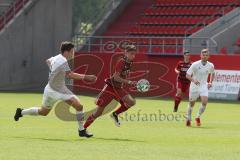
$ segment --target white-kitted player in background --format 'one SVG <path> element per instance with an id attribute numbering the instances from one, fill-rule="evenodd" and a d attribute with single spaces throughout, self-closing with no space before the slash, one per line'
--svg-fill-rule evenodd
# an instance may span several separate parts
<path id="1" fill-rule="evenodd" d="M 208 49 L 203 49 L 201 52 L 201 60 L 194 62 L 188 70 L 187 73 L 186 77 L 191 81 L 189 92 L 189 105 L 187 111 L 187 119 L 186 124 L 187 126 L 191 126 L 191 116 L 194 105 L 196 101 L 199 97 L 200 96 L 201 101 L 201 105 L 198 112 L 197 116 L 195 119 L 197 127 L 201 125 L 200 116 L 202 115 L 206 108 L 208 101 L 208 90 L 212 87 L 212 83 L 215 75 L 214 71 L 214 67 L 213 63 L 209 62 L 208 60 L 210 56 L 210 53 Z M 210 74 L 210 79 L 208 83 L 208 77 Z"/>

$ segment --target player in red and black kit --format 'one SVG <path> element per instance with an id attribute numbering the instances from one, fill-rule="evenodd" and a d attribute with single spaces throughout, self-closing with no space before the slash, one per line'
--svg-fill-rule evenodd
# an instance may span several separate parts
<path id="1" fill-rule="evenodd" d="M 117 126 L 120 126 L 120 122 L 118 118 L 118 115 L 126 111 L 131 107 L 135 105 L 136 102 L 134 98 L 124 89 L 124 85 L 128 85 L 135 86 L 137 82 L 133 81 L 127 80 L 127 77 L 129 73 L 133 63 L 133 59 L 135 58 L 136 50 L 136 46 L 132 45 L 128 45 L 126 48 L 124 56 L 117 61 L 113 75 L 109 78 L 105 80 L 106 83 L 104 87 L 100 93 L 96 101 L 97 109 L 91 116 L 89 116 L 84 125 L 85 129 L 89 127 L 93 122 L 95 119 L 102 115 L 102 111 L 103 112 L 105 107 L 114 99 L 118 101 L 121 105 L 118 109 L 111 114 L 111 119 L 112 117 L 114 121 Z"/>
<path id="2" fill-rule="evenodd" d="M 177 112 L 178 111 L 178 107 L 182 99 L 182 94 L 186 92 L 189 88 L 190 82 L 186 77 L 186 73 L 187 71 L 190 67 L 192 63 L 190 60 L 190 58 L 189 51 L 184 51 L 183 56 L 184 57 L 184 61 L 179 61 L 175 69 L 175 73 L 176 72 L 178 76 L 177 77 L 177 85 L 176 83 L 177 92 L 175 98 L 174 108 L 173 112 Z"/>

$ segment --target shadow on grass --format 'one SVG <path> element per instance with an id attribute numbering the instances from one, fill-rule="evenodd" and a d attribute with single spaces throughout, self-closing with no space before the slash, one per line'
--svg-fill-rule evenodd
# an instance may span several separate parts
<path id="1" fill-rule="evenodd" d="M 97 137 L 93 137 L 93 139 L 101 140 L 108 141 L 116 141 L 129 142 L 137 142 L 142 143 L 146 141 L 142 141 L 129 139 L 114 138 L 107 138 Z"/>
<path id="2" fill-rule="evenodd" d="M 199 126 L 201 127 L 196 126 L 192 126 L 188 128 L 201 129 L 217 129 L 215 127 L 207 126 Z"/>
<path id="3" fill-rule="evenodd" d="M 32 137 L 12 137 L 10 138 L 21 139 L 27 140 L 25 139 L 32 140 L 40 140 L 49 141 L 53 141 L 58 142 L 56 141 L 63 142 L 68 142 L 81 141 L 86 140 L 82 138 L 76 139 L 62 139 L 50 138 L 46 138 Z"/>
<path id="4" fill-rule="evenodd" d="M 144 142 L 146 141 L 141 141 L 128 139 L 114 138 L 104 138 L 98 137 L 86 138 L 70 139 L 64 139 L 48 138 L 32 137 L 10 137 L 16 139 L 20 139 L 27 140 L 25 139 L 32 140 L 40 140 L 47 141 L 62 142 L 72 142 L 81 141 L 93 139 L 94 141 L 94 139 L 97 140 L 111 141 L 115 141 L 130 142 L 137 142 L 142 143 L 140 142 Z"/>

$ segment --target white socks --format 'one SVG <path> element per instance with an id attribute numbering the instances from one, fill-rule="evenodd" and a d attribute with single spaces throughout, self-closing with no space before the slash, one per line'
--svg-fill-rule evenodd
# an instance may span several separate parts
<path id="1" fill-rule="evenodd" d="M 199 109 L 199 111 L 197 115 L 197 118 L 201 118 L 200 117 L 204 112 L 206 108 L 206 106 L 202 105 L 201 106 Z"/>
<path id="2" fill-rule="evenodd" d="M 30 115 L 35 116 L 39 115 L 38 112 L 38 108 L 37 107 L 33 107 L 31 108 L 22 110 L 22 113 L 20 114 L 25 115 Z"/>
<path id="3" fill-rule="evenodd" d="M 193 108 L 189 105 L 188 104 L 187 116 L 187 120 L 190 120 L 191 121 L 192 110 Z"/>
<path id="4" fill-rule="evenodd" d="M 36 107 L 32 107 L 32 108 L 22 110 L 22 113 L 20 114 L 25 115 L 30 115 L 35 116 L 39 115 L 38 110 L 40 109 Z M 81 130 L 79 131 L 84 130 L 83 123 L 84 118 L 84 114 L 81 110 L 81 112 L 77 112 L 76 115 L 77 120 L 79 125 L 79 130 Z"/>
<path id="5" fill-rule="evenodd" d="M 79 126 L 79 130 L 82 131 L 80 130 L 84 130 L 83 123 L 84 118 L 84 114 L 83 111 L 79 111 L 81 112 L 77 111 L 76 116 Z"/>
<path id="6" fill-rule="evenodd" d="M 201 118 L 200 117 L 204 112 L 206 108 L 206 106 L 202 105 L 201 105 L 199 109 L 199 111 L 197 115 L 197 118 Z M 194 108 L 189 106 L 191 105 L 188 105 L 187 116 L 187 120 L 190 120 L 191 121 L 192 110 Z"/>

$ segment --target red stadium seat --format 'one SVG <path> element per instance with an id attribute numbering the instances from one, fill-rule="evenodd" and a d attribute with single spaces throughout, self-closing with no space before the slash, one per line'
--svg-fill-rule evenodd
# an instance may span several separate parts
<path id="1" fill-rule="evenodd" d="M 148 44 L 156 45 L 158 46 L 153 46 L 152 51 L 154 53 L 177 54 L 181 54 L 182 52 L 183 37 L 186 35 L 190 35 L 198 31 L 207 25 L 213 22 L 223 14 L 222 9 L 225 8 L 224 13 L 225 14 L 237 7 L 235 6 L 230 6 L 226 8 L 226 6 L 235 0 L 203 0 L 199 1 L 187 0 L 156 0 L 156 3 L 149 8 L 145 9 L 144 13 L 139 20 L 135 27 L 131 28 L 128 33 L 132 35 L 141 36 L 159 36 L 159 38 L 155 38 L 150 41 L 149 39 L 142 39 L 139 43 L 147 45 Z M 169 37 L 167 38 L 160 38 L 162 37 Z M 193 27 L 197 24 L 197 27 Z"/>

